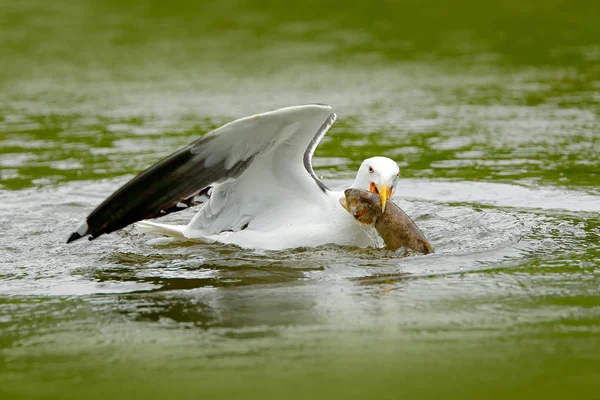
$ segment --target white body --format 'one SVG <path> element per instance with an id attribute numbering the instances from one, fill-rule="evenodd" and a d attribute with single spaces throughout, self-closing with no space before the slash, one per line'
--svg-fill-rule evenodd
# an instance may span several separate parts
<path id="1" fill-rule="evenodd" d="M 142 231 L 201 241 L 228 243 L 248 248 L 279 250 L 297 247 L 312 247 L 330 243 L 363 247 L 383 245 L 371 228 L 359 224 L 339 203 L 344 193 L 327 190 L 315 176 L 310 163 L 315 147 L 335 119 L 330 107 L 321 104 L 286 108 L 237 120 L 208 134 L 214 136 L 207 144 L 194 150 L 206 168 L 223 160 L 227 169 L 254 156 L 250 164 L 238 175 L 214 184 L 210 197 L 188 225 L 170 225 L 144 221 L 136 223 Z M 384 182 L 392 189 L 397 177 L 398 165 L 388 158 L 376 157 L 365 161 L 358 173 L 354 186 L 369 190 L 370 181 L 380 185 Z M 371 164 L 375 164 L 378 173 L 373 172 Z"/>

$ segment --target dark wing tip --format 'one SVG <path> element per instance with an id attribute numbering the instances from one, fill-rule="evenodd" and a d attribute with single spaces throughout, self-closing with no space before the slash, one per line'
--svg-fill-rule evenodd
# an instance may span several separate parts
<path id="1" fill-rule="evenodd" d="M 89 233 L 88 230 L 88 225 L 86 221 L 85 221 L 80 224 L 80 225 L 75 232 L 72 233 L 69 237 L 67 241 L 67 244 L 77 240 L 83 237 Z"/>
<path id="2" fill-rule="evenodd" d="M 67 241 L 67 243 L 70 243 L 81 238 L 83 236 L 76 232 L 75 232 L 71 234 Z"/>

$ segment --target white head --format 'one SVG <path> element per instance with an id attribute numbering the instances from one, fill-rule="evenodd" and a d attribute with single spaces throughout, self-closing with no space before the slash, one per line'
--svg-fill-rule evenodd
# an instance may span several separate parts
<path id="1" fill-rule="evenodd" d="M 355 188 L 367 190 L 379 194 L 381 199 L 382 211 L 385 211 L 385 207 L 387 200 L 391 197 L 399 175 L 399 168 L 396 162 L 386 157 L 376 156 L 363 161 L 357 173 L 356 178 L 350 188 Z"/>

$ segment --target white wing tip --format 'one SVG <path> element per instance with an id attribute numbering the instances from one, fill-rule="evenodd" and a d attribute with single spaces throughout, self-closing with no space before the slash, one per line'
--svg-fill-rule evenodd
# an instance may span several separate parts
<path id="1" fill-rule="evenodd" d="M 86 220 L 85 219 L 71 235 L 68 239 L 66 243 L 70 243 L 83 237 L 88 234 L 88 231 L 89 227 Z"/>

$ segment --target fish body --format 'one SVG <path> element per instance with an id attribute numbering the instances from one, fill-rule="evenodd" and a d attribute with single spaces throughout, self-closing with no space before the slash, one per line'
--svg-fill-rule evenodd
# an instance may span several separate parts
<path id="1" fill-rule="evenodd" d="M 388 248 L 392 250 L 403 248 L 424 254 L 429 254 L 433 252 L 433 248 L 412 219 L 393 202 L 388 201 L 384 212 L 382 212 L 381 201 L 379 195 L 365 190 L 352 188 L 344 191 L 345 198 L 341 198 L 340 202 L 345 209 L 360 223 L 374 226 Z"/>

